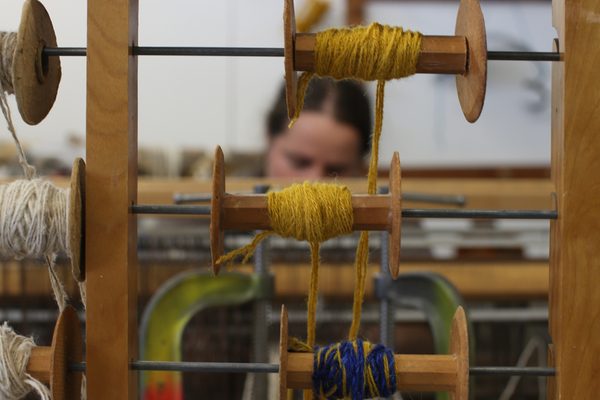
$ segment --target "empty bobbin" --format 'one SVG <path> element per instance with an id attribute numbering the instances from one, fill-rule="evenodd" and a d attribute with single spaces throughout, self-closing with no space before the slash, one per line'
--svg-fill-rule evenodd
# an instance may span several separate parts
<path id="1" fill-rule="evenodd" d="M 12 70 L 14 89 L 19 111 L 24 121 L 31 125 L 37 124 L 44 119 L 52 107 L 56 98 L 61 76 L 60 57 L 47 57 L 42 54 L 44 47 L 57 47 L 55 32 L 50 18 L 44 6 L 37 0 L 26 0 L 23 6 L 20 25 L 17 35 L 17 41 Z"/>
<path id="2" fill-rule="evenodd" d="M 60 315 L 55 327 L 51 346 L 33 346 L 27 367 L 27 373 L 37 380 L 49 386 L 53 400 L 76 400 L 81 398 L 81 387 L 82 373 L 69 371 L 69 363 L 82 362 L 82 355 L 83 343 L 80 322 L 74 309 L 68 305 Z"/>
<path id="3" fill-rule="evenodd" d="M 458 307 L 453 317 L 450 341 L 450 354 L 444 355 L 402 355 L 398 354 L 394 355 L 397 390 L 402 391 L 433 392 L 448 391 L 452 400 L 467 400 L 469 385 L 469 352 L 467 322 L 463 307 Z M 287 389 L 312 389 L 312 379 L 314 360 L 314 353 L 292 352 L 288 351 L 288 319 L 286 307 L 282 305 L 280 328 L 279 396 L 281 400 L 287 399 Z"/>
<path id="4" fill-rule="evenodd" d="M 272 229 L 267 206 L 267 196 L 263 194 L 249 194 L 239 195 L 226 193 L 225 183 L 224 158 L 221 148 L 217 147 L 214 160 L 211 205 L 211 222 L 210 227 L 212 264 L 214 273 L 218 274 L 220 267 L 217 261 L 223 253 L 223 246 L 224 230 L 268 230 Z M 402 206 L 400 162 L 398 153 L 394 153 L 390 169 L 389 194 L 381 195 L 352 195 L 353 219 L 352 230 L 357 231 L 386 231 L 390 232 L 389 249 L 389 266 L 392 277 L 397 278 L 399 271 L 399 264 L 401 233 L 401 210 Z"/>
<path id="5" fill-rule="evenodd" d="M 457 17 L 455 36 L 422 36 L 420 56 L 417 65 L 417 73 L 452 74 L 457 74 L 457 91 L 461 107 L 466 119 L 470 122 L 476 122 L 482 110 L 485 96 L 487 75 L 487 49 L 484 19 L 478 0 L 461 0 Z M 290 119 L 294 116 L 296 109 L 297 71 L 314 71 L 315 66 L 315 45 L 316 35 L 312 33 L 297 33 L 293 0 L 284 0 L 284 42 L 286 93 L 288 115 Z"/>

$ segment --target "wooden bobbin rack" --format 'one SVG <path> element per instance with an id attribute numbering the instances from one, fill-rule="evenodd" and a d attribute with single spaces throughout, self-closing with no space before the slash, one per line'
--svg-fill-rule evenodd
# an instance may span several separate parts
<path id="1" fill-rule="evenodd" d="M 81 398 L 81 389 L 82 373 L 69 370 L 69 364 L 80 362 L 82 358 L 83 343 L 80 321 L 74 309 L 68 306 L 60 315 L 56 323 L 51 346 L 37 346 L 32 349 L 26 371 L 32 377 L 49 386 L 53 400 L 76 400 Z"/>
<path id="2" fill-rule="evenodd" d="M 86 353 L 87 396 L 88 400 L 139 398 L 135 367 L 147 367 L 137 356 L 137 235 L 135 207 L 137 203 L 137 60 L 139 55 L 231 55 L 284 56 L 290 110 L 294 110 L 296 71 L 313 69 L 314 36 L 295 33 L 293 3 L 286 0 L 284 49 L 146 48 L 137 45 L 139 0 L 89 0 L 87 10 L 87 48 L 58 49 L 51 23 L 38 0 L 27 0 L 18 43 L 24 43 L 23 58 L 15 60 L 15 76 L 23 72 L 30 87 L 16 88 L 19 109 L 27 123 L 38 123 L 47 113 L 55 97 L 60 74 L 59 55 L 87 55 L 87 191 L 83 183 L 83 164 L 78 165 L 79 211 L 85 214 L 71 237 L 71 250 L 79 249 L 75 270 L 81 280 L 85 276 L 88 295 Z M 557 220 L 551 222 L 549 329 L 553 342 L 550 351 L 548 394 L 548 399 L 593 399 L 600 390 L 597 372 L 600 368 L 600 355 L 595 316 L 600 305 L 600 292 L 596 287 L 600 269 L 597 228 L 600 224 L 600 178 L 598 174 L 600 155 L 600 84 L 595 60 L 599 55 L 600 27 L 595 16 L 600 15 L 600 3 L 596 0 L 553 0 L 553 23 L 558 35 L 553 53 L 545 61 L 552 61 L 552 174 L 557 200 Z M 456 74 L 460 103 L 467 120 L 474 121 L 479 115 L 484 100 L 487 63 L 483 16 L 476 0 L 461 0 L 454 37 L 424 36 L 418 72 Z M 434 356 L 441 362 L 443 381 L 431 375 L 431 365 L 411 356 L 399 356 L 400 369 L 412 365 L 425 381 L 407 370 L 399 377 L 401 388 L 440 384 L 453 391 L 456 399 L 467 394 L 460 391 L 469 375 L 464 370 L 466 336 L 460 311 L 455 318 L 453 334 L 458 343 L 451 355 Z M 35 349 L 28 369 L 32 375 L 50 384 L 54 391 L 62 382 L 60 360 L 78 360 L 78 352 L 61 351 L 60 341 L 80 348 L 80 335 L 70 330 L 72 323 L 67 311 L 58 321 L 53 347 Z M 281 372 L 282 388 L 305 387 L 310 367 L 301 355 L 288 352 L 283 335 Z M 220 212 L 215 217 L 223 226 L 213 226 L 216 254 L 221 254 L 222 235 L 229 212 L 223 177 L 215 175 Z M 378 229 L 390 229 L 390 198 L 401 200 L 399 194 L 392 193 L 387 200 L 376 200 L 383 214 Z M 260 371 L 275 372 L 273 366 L 267 365 Z M 268 227 L 262 218 L 256 227 Z"/>
<path id="3" fill-rule="evenodd" d="M 417 66 L 417 73 L 448 74 L 457 74 L 456 83 L 458 96 L 463 113 L 469 122 L 475 122 L 479 117 L 482 111 L 485 97 L 487 76 L 487 47 L 485 25 L 482 11 L 478 0 L 461 0 L 457 16 L 455 32 L 455 36 L 423 36 L 420 55 Z M 285 0 L 284 19 L 284 41 L 285 63 L 286 95 L 288 114 L 291 119 L 294 115 L 296 110 L 297 71 L 309 71 L 314 72 L 315 64 L 315 33 L 297 33 L 294 6 L 293 0 Z"/>
<path id="4" fill-rule="evenodd" d="M 217 261 L 223 252 L 224 231 L 229 230 L 271 230 L 271 225 L 268 212 L 266 195 L 258 194 L 239 195 L 226 193 L 225 186 L 225 175 L 224 156 L 221 148 L 217 146 L 213 167 L 210 234 L 212 266 L 214 274 L 219 274 L 220 265 Z M 354 221 L 353 230 L 386 231 L 390 232 L 389 249 L 389 267 L 393 277 L 397 277 L 399 273 L 399 266 L 402 216 L 401 177 L 399 154 L 395 152 L 391 161 L 389 181 L 389 194 L 383 195 L 352 195 L 353 217 Z"/>
<path id="5" fill-rule="evenodd" d="M 459 307 L 454 314 L 450 336 L 450 355 L 395 355 L 395 369 L 398 391 L 424 392 L 447 391 L 453 400 L 468 400 L 469 386 L 469 351 L 467 322 L 465 313 L 462 307 Z M 288 389 L 312 389 L 313 353 L 289 352 L 288 347 L 288 318 L 285 306 L 281 310 L 280 331 L 279 390 L 279 400 L 286 400 Z"/>

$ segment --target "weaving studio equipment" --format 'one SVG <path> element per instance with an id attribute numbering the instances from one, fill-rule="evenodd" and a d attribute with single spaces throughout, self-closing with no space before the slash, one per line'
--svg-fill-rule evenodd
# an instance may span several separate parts
<path id="1" fill-rule="evenodd" d="M 48 190 L 32 198 L 27 214 L 36 215 L 49 210 L 40 200 L 56 195 L 60 219 L 52 229 L 20 219 L 2 231 L 4 247 L 16 249 L 11 243 L 26 243 L 14 255 L 45 255 L 51 268 L 51 252 L 66 251 L 71 259 L 75 279 L 82 282 L 82 295 L 87 292 L 85 362 L 81 362 L 82 340 L 77 314 L 56 296 L 61 310 L 51 347 L 37 346 L 5 325 L 1 331 L 0 365 L 12 365 L 1 369 L 0 394 L 11 400 L 35 391 L 45 399 L 138 399 L 137 370 L 181 370 L 217 373 L 226 371 L 279 374 L 279 398 L 286 399 L 290 388 L 305 390 L 305 397 L 361 399 L 405 390 L 448 391 L 453 399 L 468 399 L 469 377 L 479 374 L 548 376 L 548 399 L 594 399 L 600 389 L 596 373 L 600 365 L 595 315 L 600 304 L 600 292 L 594 287 L 598 279 L 598 242 L 600 178 L 597 174 L 600 148 L 600 82 L 597 78 L 600 3 L 594 0 L 553 0 L 554 23 L 558 34 L 552 53 L 488 52 L 483 16 L 478 0 L 461 0 L 454 36 L 429 36 L 399 28 L 380 25 L 306 33 L 296 33 L 293 0 L 284 0 L 284 48 L 138 47 L 138 0 L 88 0 L 87 48 L 58 48 L 49 15 L 38 0 L 26 0 L 19 33 L 2 34 L 2 107 L 11 132 L 18 143 L 5 98 L 14 91 L 23 121 L 38 124 L 49 112 L 56 97 L 60 75 L 60 56 L 86 56 L 87 65 L 87 166 L 77 159 L 70 190 Z M 226 193 L 223 152 L 216 150 L 211 207 L 139 204 L 137 200 L 137 58 L 146 55 L 232 56 L 283 57 L 290 122 L 301 113 L 304 91 L 313 74 L 378 81 L 375 128 L 367 194 L 352 194 L 347 188 L 308 183 L 265 195 L 243 195 Z M 368 250 L 368 231 L 389 231 L 389 273 L 396 278 L 400 270 L 400 220 L 412 218 L 494 218 L 551 220 L 550 330 L 549 368 L 470 367 L 466 313 L 458 307 L 452 325 L 450 355 L 403 355 L 358 336 Z M 455 74 L 460 106 L 467 121 L 475 122 L 482 112 L 486 89 L 488 59 L 548 61 L 553 63 L 552 164 L 556 208 L 549 210 L 410 209 L 402 207 L 400 159 L 397 153 L 390 164 L 390 194 L 376 194 L 377 146 L 382 129 L 384 82 L 417 73 Z M 312 255 L 306 341 L 288 338 L 286 308 L 281 312 L 279 364 L 257 363 L 164 362 L 138 359 L 136 216 L 142 214 L 209 215 L 213 272 L 239 256 L 250 257 L 255 244 L 272 232 L 310 242 Z M 356 255 L 353 322 L 346 340 L 323 345 L 316 340 L 315 324 L 320 241 L 357 230 L 364 231 Z M 234 229 L 264 230 L 250 246 L 223 255 L 223 232 Z M 37 233 L 62 232 L 57 246 L 28 246 L 30 236 L 14 234 L 25 225 Z M 20 183 L 1 189 L 17 198 L 30 186 Z M 35 175 L 20 150 L 26 180 Z M 81 374 L 85 372 L 87 382 L 81 394 Z"/>

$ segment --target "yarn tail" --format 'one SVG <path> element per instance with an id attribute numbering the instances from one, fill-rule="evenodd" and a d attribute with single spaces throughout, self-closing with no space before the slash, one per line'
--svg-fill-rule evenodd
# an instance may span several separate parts
<path id="1" fill-rule="evenodd" d="M 259 243 L 267 237 L 275 233 L 272 231 L 265 231 L 258 234 L 253 238 L 252 242 L 247 245 L 237 249 L 233 250 L 228 253 L 223 255 L 215 262 L 219 265 L 226 265 L 228 264 L 237 258 L 243 256 L 242 262 L 245 263 L 251 258 L 255 251 Z"/>
<path id="2" fill-rule="evenodd" d="M 360 327 L 361 322 L 362 306 L 364 296 L 369 254 L 369 236 L 368 231 L 362 231 L 356 251 L 355 278 L 355 284 L 353 306 L 353 314 L 352 321 L 348 336 L 350 341 L 356 340 Z M 368 174 L 368 194 L 376 194 L 377 190 L 377 177 L 378 167 L 379 145 L 382 129 L 385 81 L 380 79 L 377 84 L 376 99 L 376 108 L 375 121 L 372 139 L 372 146 L 371 157 Z"/>
<path id="3" fill-rule="evenodd" d="M 306 91 L 311 80 L 315 74 L 312 72 L 303 72 L 298 79 L 297 85 L 296 102 L 296 106 L 293 117 L 290 122 L 288 126 L 290 128 L 293 126 L 299 117 L 304 105 Z"/>

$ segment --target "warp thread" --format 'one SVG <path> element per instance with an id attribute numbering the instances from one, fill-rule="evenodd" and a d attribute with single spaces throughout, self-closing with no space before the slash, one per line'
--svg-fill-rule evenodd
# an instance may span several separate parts
<path id="1" fill-rule="evenodd" d="M 351 192 L 347 187 L 333 184 L 306 182 L 302 184 L 295 184 L 279 192 L 268 192 L 267 197 L 267 207 L 272 229 L 256 235 L 251 243 L 241 248 L 232 251 L 220 257 L 216 263 L 224 265 L 241 256 L 244 257 L 243 262 L 247 262 L 254 252 L 258 243 L 268 236 L 276 233 L 283 237 L 306 241 L 310 244 L 311 252 L 311 275 L 308 300 L 307 344 L 312 347 L 315 340 L 315 321 L 318 286 L 318 275 L 320 243 L 337 236 L 352 233 L 353 213 Z"/>
<path id="2" fill-rule="evenodd" d="M 346 341 L 315 349 L 313 365 L 313 373 L 312 377 L 314 394 L 321 399 L 347 399 L 360 400 L 368 398 L 388 397 L 397 391 L 394 354 L 391 350 L 380 344 L 375 344 L 359 339 L 354 341 Z"/>
<path id="3" fill-rule="evenodd" d="M 7 400 L 18 400 L 23 398 L 33 391 L 39 395 L 40 400 L 51 400 L 51 395 L 49 389 L 43 384 L 28 374 L 26 370 L 32 348 L 36 346 L 32 338 L 28 338 L 17 334 L 5 323 L 0 328 L 0 398 Z"/>

